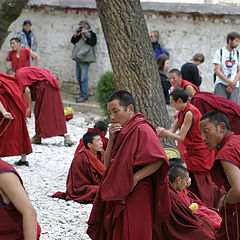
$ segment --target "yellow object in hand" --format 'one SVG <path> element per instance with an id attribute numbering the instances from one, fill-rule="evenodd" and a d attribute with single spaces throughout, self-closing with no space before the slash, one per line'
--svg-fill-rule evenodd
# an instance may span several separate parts
<path id="1" fill-rule="evenodd" d="M 189 207 L 193 214 L 194 213 L 198 210 L 198 204 L 196 203 L 192 203 Z"/>

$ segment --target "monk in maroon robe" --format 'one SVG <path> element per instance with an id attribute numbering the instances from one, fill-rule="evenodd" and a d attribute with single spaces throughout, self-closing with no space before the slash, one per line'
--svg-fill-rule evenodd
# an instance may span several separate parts
<path id="1" fill-rule="evenodd" d="M 37 221 L 37 216 L 36 212 L 31 203 L 24 188 L 22 181 L 20 177 L 14 168 L 9 164 L 5 162 L 0 159 L 0 238 L 4 240 L 17 239 L 21 240 L 28 239 L 39 239 L 40 235 L 41 229 Z"/>
<path id="2" fill-rule="evenodd" d="M 55 193 L 52 197 L 56 197 L 62 199 L 69 200 L 73 200 L 80 203 L 88 203 L 93 202 L 99 187 L 100 182 L 105 169 L 103 162 L 103 154 L 104 156 L 103 145 L 99 133 L 94 131 L 88 131 L 83 137 L 84 146 L 76 152 L 69 171 L 67 179 L 67 188 L 66 192 L 59 192 Z"/>
<path id="3" fill-rule="evenodd" d="M 36 134 L 31 141 L 36 144 L 41 144 L 41 138 L 47 138 L 55 136 L 61 136 L 67 133 L 66 125 L 63 106 L 61 97 L 60 92 L 60 87 L 56 79 L 51 72 L 45 69 L 37 67 L 24 67 L 16 70 L 16 77 L 20 83 L 25 92 L 26 97 L 28 101 L 29 106 L 27 110 L 27 115 L 30 115 L 31 109 L 32 101 L 35 101 L 34 116 L 35 114 L 35 130 Z M 65 145 L 70 146 L 73 144 L 69 136 L 65 135 L 64 140 Z"/>
<path id="4" fill-rule="evenodd" d="M 105 137 L 107 133 L 108 126 L 106 122 L 100 121 L 99 121 L 95 123 L 94 128 L 88 128 L 88 132 L 91 131 L 95 131 L 99 133 L 101 137 L 103 145 L 103 150 L 105 151 L 107 147 L 108 140 L 109 139 Z M 78 146 L 75 152 L 75 155 L 83 146 L 84 148 L 83 138 L 81 138 Z"/>
<path id="5" fill-rule="evenodd" d="M 14 78 L 4 73 L 0 73 L 0 127 L 0 157 L 13 156 L 20 155 L 24 156 L 32 152 L 31 144 L 25 120 L 26 113 L 26 109 L 22 99 L 22 91 L 18 81 Z"/>
<path id="6" fill-rule="evenodd" d="M 191 100 L 191 104 L 192 104 L 197 107 L 202 114 L 204 114 L 210 111 L 214 110 L 218 110 L 224 113 L 228 119 L 230 124 L 231 130 L 231 131 L 235 132 L 235 134 L 239 135 L 240 133 L 240 106 L 236 103 L 229 99 L 223 98 L 225 97 L 218 96 L 214 94 L 206 92 L 201 92 L 194 95 L 194 96 Z"/>
<path id="7" fill-rule="evenodd" d="M 239 239 L 240 208 L 240 146 L 240 136 L 230 132 L 230 127 L 229 122 L 226 116 L 222 112 L 214 110 L 203 115 L 200 122 L 200 129 L 203 139 L 206 143 L 211 149 L 216 149 L 216 153 L 214 165 L 211 172 L 214 180 L 218 186 L 224 186 L 227 192 L 221 199 L 219 204 L 220 214 L 223 220 L 220 229 L 217 233 L 217 240 L 223 240 L 230 239 L 232 240 Z"/>
<path id="8" fill-rule="evenodd" d="M 199 129 L 199 125 L 200 119 L 202 115 L 197 108 L 189 103 L 188 100 L 189 95 L 185 90 L 181 88 L 176 88 L 170 95 L 170 102 L 172 106 L 176 108 L 177 111 L 179 111 L 178 117 L 172 125 L 171 129 L 167 130 L 164 128 L 159 128 L 157 129 L 159 137 L 169 137 L 174 140 L 182 142 L 186 150 L 182 157 L 186 162 L 192 181 L 192 185 L 188 188 L 195 194 L 210 208 L 217 208 L 221 197 L 222 193 L 218 187 L 214 184 L 211 178 L 210 171 L 214 161 L 214 152 L 208 148 L 208 146 L 202 141 L 201 136 Z M 179 129 L 178 133 L 175 132 Z"/>
<path id="9" fill-rule="evenodd" d="M 104 159 L 107 167 L 102 179 L 99 190 L 94 201 L 93 208 L 88 222 L 89 226 L 87 232 L 91 239 L 97 240 L 108 240 L 112 239 L 117 240 L 128 240 L 132 239 L 145 240 L 152 240 L 157 231 L 161 221 L 168 216 L 170 207 L 169 201 L 167 177 L 169 165 L 167 157 L 157 136 L 155 128 L 146 119 L 141 113 L 135 114 L 136 108 L 135 101 L 131 94 L 124 90 L 115 92 L 109 97 L 107 106 L 112 123 L 109 129 L 109 140 Z"/>

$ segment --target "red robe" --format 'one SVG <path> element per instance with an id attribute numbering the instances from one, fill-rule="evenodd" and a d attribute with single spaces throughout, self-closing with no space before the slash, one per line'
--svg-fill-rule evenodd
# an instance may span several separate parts
<path id="1" fill-rule="evenodd" d="M 29 67 L 30 65 L 30 51 L 29 49 L 21 48 L 20 51 L 20 57 L 18 58 L 17 59 L 15 50 L 10 50 L 8 54 L 8 61 L 11 61 L 12 63 L 12 69 L 14 69 L 16 70 L 23 67 Z"/>
<path id="2" fill-rule="evenodd" d="M 189 206 L 193 203 L 197 203 L 198 205 L 198 210 L 193 213 L 195 214 L 193 215 L 198 216 L 204 219 L 217 231 L 220 227 L 222 220 L 218 213 L 215 211 L 208 208 L 197 196 L 187 189 L 185 189 L 181 192 L 178 192 L 179 197 L 185 202 L 187 206 Z"/>
<path id="3" fill-rule="evenodd" d="M 199 88 L 197 86 L 190 82 L 186 80 L 182 79 L 180 88 L 183 88 L 185 91 L 185 88 L 189 85 L 190 85 L 195 89 L 196 93 L 199 93 Z M 177 88 L 175 87 L 172 89 L 174 90 Z"/>
<path id="4" fill-rule="evenodd" d="M 93 131 L 95 131 L 99 133 L 101 137 L 101 139 L 103 143 L 103 150 L 105 151 L 107 147 L 108 142 L 108 138 L 106 138 L 103 132 L 96 128 L 88 128 L 88 132 Z M 75 152 L 75 156 L 79 150 L 83 147 L 84 147 L 83 138 L 81 138 L 78 146 Z"/>
<path id="5" fill-rule="evenodd" d="M 202 93 L 197 93 L 191 100 L 191 104 L 192 104 L 197 107 L 202 114 L 206 113 L 213 110 L 219 110 L 223 112 L 227 117 L 229 121 L 231 129 L 231 131 L 235 132 L 236 134 L 240 134 L 240 106 L 236 103 L 229 99 L 206 92 L 200 92 Z"/>
<path id="6" fill-rule="evenodd" d="M 63 106 L 59 88 L 60 87 L 56 79 L 51 72 L 45 69 L 37 67 L 25 67 L 16 71 L 16 77 L 19 81 L 24 90 L 27 86 L 31 89 L 32 100 L 35 101 L 34 116 L 35 114 L 35 126 L 36 136 L 44 138 L 63 135 L 67 132 Z"/>
<path id="7" fill-rule="evenodd" d="M 183 155 L 182 158 L 186 161 L 187 167 L 190 173 L 190 177 L 192 178 L 192 183 L 189 188 L 189 190 L 196 194 L 208 207 L 213 208 L 217 208 L 222 194 L 217 186 L 213 182 L 210 175 L 210 170 L 213 164 L 214 160 L 214 151 L 210 150 L 206 144 L 202 141 L 200 132 L 199 127 L 200 119 L 202 115 L 196 107 L 189 103 L 188 104 L 184 111 L 180 111 L 178 116 L 179 122 L 179 130 L 183 123 L 185 115 L 190 110 L 193 114 L 193 121 L 192 125 L 185 138 L 183 142 L 182 142 L 186 150 Z"/>
<path id="8" fill-rule="evenodd" d="M 217 151 L 213 168 L 212 168 L 211 172 L 213 179 L 218 186 L 224 186 L 227 192 L 231 187 L 226 177 L 220 161 L 226 161 L 231 163 L 239 168 L 240 168 L 240 135 L 235 135 L 232 131 L 226 135 L 221 144 L 221 149 Z M 239 230 L 240 216 L 240 201 L 236 204 L 226 204 L 227 222 L 229 236 L 231 240 L 237 240 L 237 224 Z M 225 212 L 224 207 L 220 210 L 220 214 L 223 220 L 220 229 L 217 233 L 217 240 L 227 240 L 226 230 L 225 223 L 226 225 Z M 238 213 L 237 215 L 236 210 Z"/>
<path id="9" fill-rule="evenodd" d="M 153 228 L 155 233 L 158 229 L 160 222 L 168 216 L 170 207 L 169 203 L 168 186 L 168 182 L 167 178 L 169 165 L 166 155 L 160 142 L 155 129 L 150 122 L 148 122 L 142 114 L 138 113 L 133 116 L 123 127 L 116 139 L 111 155 L 111 159 L 102 179 L 99 190 L 94 201 L 93 208 L 88 222 L 89 226 L 87 232 L 90 237 L 95 240 L 105 239 L 109 240 L 112 239 L 116 240 L 121 239 L 128 240 L 132 239 L 145 240 L 153 240 Z M 131 193 L 134 173 L 146 165 L 163 160 L 163 165 L 156 172 L 140 181 Z"/>
<path id="10" fill-rule="evenodd" d="M 208 222 L 198 216 L 194 216 L 189 208 L 181 198 L 179 198 L 177 191 L 173 188 L 172 184 L 169 184 L 169 190 L 171 205 L 171 211 L 169 217 L 163 221 L 159 227 L 161 230 L 161 236 L 157 239 L 162 240 L 191 240 L 195 239 L 200 240 L 215 240 L 215 232 L 213 228 L 208 223 Z"/>
<path id="11" fill-rule="evenodd" d="M 102 175 L 103 175 L 105 168 L 103 164 L 103 159 L 104 151 L 98 154 L 98 158 L 93 155 L 89 150 L 84 147 L 76 153 L 69 170 L 66 187 L 67 187 L 67 192 L 59 192 L 55 193 L 52 197 L 56 197 L 62 199 L 69 200 L 73 200 L 80 203 L 88 203 L 93 202 L 94 199 L 98 190 Z"/>
<path id="12" fill-rule="evenodd" d="M 0 238 L 6 240 L 15 240 L 20 239 L 18 240 L 23 240 L 23 229 L 22 216 L 15 207 L 12 203 L 11 203 L 7 205 L 3 202 L 0 194 Z M 24 189 L 24 187 L 22 181 L 20 177 L 14 168 L 9 164 L 0 159 L 0 173 L 11 172 L 15 173 L 18 177 Z M 38 223 L 37 224 L 37 232 L 38 238 L 36 239 L 39 239 L 41 231 L 41 229 Z"/>
<path id="13" fill-rule="evenodd" d="M 32 149 L 26 124 L 25 120 L 25 116 L 26 110 L 22 98 L 22 91 L 20 86 L 17 80 L 6 74 L 0 72 L 0 100 L 6 110 L 11 113 L 14 118 L 15 119 L 11 120 L 5 119 L 1 113 L 0 114 L 0 157 L 12 156 L 31 153 Z"/>

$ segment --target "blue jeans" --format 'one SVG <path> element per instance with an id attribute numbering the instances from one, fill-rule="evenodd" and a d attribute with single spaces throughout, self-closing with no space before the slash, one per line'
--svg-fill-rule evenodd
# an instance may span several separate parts
<path id="1" fill-rule="evenodd" d="M 89 63 L 77 62 L 76 60 L 76 78 L 79 84 L 81 93 L 83 96 L 84 97 L 88 98 L 88 73 L 90 64 Z"/>

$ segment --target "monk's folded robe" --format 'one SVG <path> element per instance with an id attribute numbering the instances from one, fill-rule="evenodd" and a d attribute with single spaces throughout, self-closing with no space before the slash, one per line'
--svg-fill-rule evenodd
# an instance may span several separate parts
<path id="1" fill-rule="evenodd" d="M 187 189 L 185 189 L 181 192 L 178 192 L 179 197 L 185 202 L 187 206 L 189 206 L 193 203 L 197 203 L 198 205 L 198 211 L 197 209 L 194 213 L 194 215 L 201 217 L 206 220 L 209 224 L 211 224 L 213 228 L 214 228 L 216 232 L 220 227 L 222 220 L 218 213 L 217 212 L 213 210 L 208 208 L 197 196 Z"/>
<path id="2" fill-rule="evenodd" d="M 178 196 L 178 192 L 174 189 L 171 183 L 169 183 L 169 192 L 171 204 L 171 209 L 169 217 L 164 220 L 159 226 L 161 234 L 158 239 L 171 240 L 191 240 L 195 239 L 200 240 L 215 240 L 215 231 L 212 227 L 208 222 L 201 218 L 192 214 L 191 210 L 189 208 L 182 199 Z"/>
<path id="3" fill-rule="evenodd" d="M 93 208 L 88 222 L 89 226 L 87 232 L 91 239 L 98 240 L 112 239 L 116 240 L 121 239 L 128 240 L 132 239 L 145 240 L 153 240 L 153 230 L 159 230 L 154 227 L 159 226 L 160 222 L 168 216 L 170 208 L 169 201 L 168 186 L 167 181 L 169 166 L 168 160 L 163 148 L 158 137 L 155 129 L 149 121 L 140 113 L 133 116 L 122 128 L 116 139 L 111 155 L 111 159 L 101 181 L 99 190 L 94 201 Z M 156 172 L 141 180 L 132 192 L 133 178 L 134 173 L 146 165 L 163 160 L 162 166 Z"/>
<path id="4" fill-rule="evenodd" d="M 196 107 L 189 103 L 188 104 L 184 111 L 179 111 L 178 119 L 179 129 L 180 129 L 183 123 L 186 113 L 189 111 L 193 113 L 193 121 L 192 125 L 187 134 L 182 144 L 185 146 L 185 150 L 182 157 L 186 162 L 192 182 L 189 188 L 190 192 L 191 191 L 195 194 L 210 208 L 218 208 L 219 201 L 223 193 L 221 191 L 214 183 L 211 178 L 210 171 L 214 161 L 214 151 L 209 149 L 207 145 L 202 140 L 199 128 L 200 119 L 202 115 Z"/>
<path id="5" fill-rule="evenodd" d="M 98 153 L 98 158 L 93 155 L 87 148 L 83 147 L 78 151 L 75 155 L 68 173 L 67 181 L 66 186 L 66 192 L 59 192 L 55 193 L 52 197 L 68 200 L 73 200 L 80 203 L 91 203 L 94 199 L 98 190 L 100 181 L 103 174 L 105 170 L 105 167 L 103 163 L 103 156 L 104 152 Z"/>
<path id="6" fill-rule="evenodd" d="M 14 240 L 16 239 L 23 240 L 23 221 L 21 213 L 15 208 L 15 206 L 11 203 L 7 205 L 4 202 L 0 194 L 0 239 L 7 240 Z M 12 172 L 17 175 L 24 189 L 24 187 L 22 181 L 19 175 L 15 169 L 9 164 L 0 159 L 0 174 L 3 173 L 8 172 Z M 39 239 L 41 231 L 40 225 L 37 222 L 37 239 Z"/>
<path id="7" fill-rule="evenodd" d="M 27 154 L 32 152 L 31 142 L 30 141 L 28 132 L 25 120 L 26 116 L 26 109 L 22 99 L 22 91 L 21 87 L 16 79 L 4 73 L 0 73 L 0 100 L 6 110 L 11 113 L 14 118 L 13 120 L 5 119 L 1 113 L 0 114 L 0 157 L 21 155 L 22 154 Z"/>
<path id="8" fill-rule="evenodd" d="M 212 179 L 219 187 L 224 186 L 227 192 L 230 190 L 231 186 L 228 181 L 220 161 L 226 161 L 240 168 L 240 135 L 235 135 L 232 131 L 226 135 L 221 144 L 222 146 L 220 150 L 217 150 L 213 167 L 211 171 Z M 240 221 L 240 202 L 239 202 L 235 204 L 226 204 L 226 210 L 223 206 L 219 211 L 222 218 L 222 223 L 218 232 L 217 233 L 217 240 L 224 240 L 228 239 L 226 232 L 226 224 L 229 237 L 232 240 L 236 240 L 239 233 L 240 225 L 239 227 Z"/>
<path id="9" fill-rule="evenodd" d="M 66 124 L 64 113 L 64 110 L 60 93 L 60 87 L 56 79 L 51 72 L 45 69 L 37 67 L 24 67 L 16 70 L 16 77 L 20 83 L 20 84 L 24 90 L 27 86 L 30 88 L 31 92 L 32 101 L 35 101 L 34 113 L 35 117 L 35 127 L 36 135 L 43 138 L 47 138 L 55 136 L 59 136 L 63 135 L 67 133 Z"/>
<path id="10" fill-rule="evenodd" d="M 206 92 L 201 92 L 194 95 L 195 96 L 191 99 L 191 103 L 198 108 L 201 113 L 204 114 L 210 111 L 214 110 L 218 110 L 224 113 L 227 117 L 229 121 L 231 129 L 231 131 L 235 132 L 236 134 L 240 134 L 240 106 L 236 103 L 229 99 L 223 98 L 225 97 L 218 96 L 214 94 Z"/>

